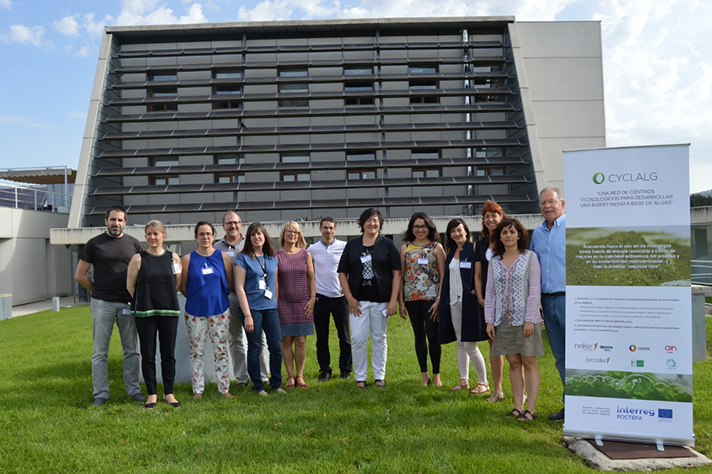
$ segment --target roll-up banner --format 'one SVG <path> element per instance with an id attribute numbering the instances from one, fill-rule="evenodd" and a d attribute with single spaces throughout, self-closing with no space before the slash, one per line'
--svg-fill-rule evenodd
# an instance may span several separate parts
<path id="1" fill-rule="evenodd" d="M 693 445 L 691 270 L 688 144 L 570 151 L 564 153 L 565 172 L 566 250 L 566 374 L 564 435 L 671 445 Z"/>

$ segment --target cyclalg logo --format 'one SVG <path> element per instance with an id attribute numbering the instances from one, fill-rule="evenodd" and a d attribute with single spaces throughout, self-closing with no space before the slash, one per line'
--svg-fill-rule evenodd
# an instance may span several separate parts
<path id="1" fill-rule="evenodd" d="M 593 182 L 598 185 L 603 184 L 607 179 L 610 183 L 629 182 L 644 181 L 646 182 L 657 181 L 658 177 L 657 172 L 645 173 L 623 173 L 619 174 L 613 173 L 609 174 L 607 178 L 603 173 L 597 172 L 592 177 Z"/>

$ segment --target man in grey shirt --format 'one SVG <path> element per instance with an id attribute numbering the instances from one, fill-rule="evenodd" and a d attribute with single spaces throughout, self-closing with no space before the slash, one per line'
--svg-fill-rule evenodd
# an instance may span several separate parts
<path id="1" fill-rule="evenodd" d="M 229 342 L 234 375 L 240 387 L 247 387 L 249 380 L 249 376 L 247 371 L 246 352 L 247 341 L 238 312 L 239 305 L 237 296 L 233 288 L 229 295 L 231 319 L 229 328 L 230 344 Z M 214 248 L 228 254 L 234 263 L 238 253 L 242 251 L 245 241 L 241 233 L 242 223 L 239 215 L 233 211 L 227 211 L 223 217 L 222 225 L 225 232 L 224 240 L 214 243 Z M 266 337 L 263 332 L 263 347 L 260 358 L 261 372 L 261 377 L 263 381 L 269 380 L 269 357 L 267 349 Z"/>

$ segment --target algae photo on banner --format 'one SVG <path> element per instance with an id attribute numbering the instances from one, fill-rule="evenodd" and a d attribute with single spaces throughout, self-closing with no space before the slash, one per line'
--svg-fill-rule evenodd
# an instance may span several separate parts
<path id="1" fill-rule="evenodd" d="M 608 371 L 584 370 L 566 369 L 566 396 L 578 396 L 616 398 L 638 400 L 650 400 L 680 402 L 692 402 L 692 376 L 680 374 L 658 374 L 646 372 Z"/>
<path id="2" fill-rule="evenodd" d="M 690 248 L 689 227 L 672 227 L 668 226 L 658 230 L 647 228 L 583 228 L 567 229 L 567 284 L 583 286 L 669 286 L 682 287 L 691 285 Z"/>

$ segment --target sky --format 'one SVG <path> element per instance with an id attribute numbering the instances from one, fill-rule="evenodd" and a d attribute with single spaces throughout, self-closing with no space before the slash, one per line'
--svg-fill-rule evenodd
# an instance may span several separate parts
<path id="1" fill-rule="evenodd" d="M 602 33 L 607 145 L 612 147 L 666 144 L 690 144 L 690 192 L 712 190 L 712 35 L 708 30 L 712 17 L 712 2 L 705 0 L 455 0 L 278 0 L 268 1 L 204 0 L 126 0 L 113 2 L 80 0 L 66 0 L 59 2 L 32 0 L 0 0 L 0 64 L 4 72 L 0 76 L 0 168 L 59 166 L 77 167 L 86 118 L 104 27 L 159 24 L 183 24 L 215 22 L 324 19 L 513 15 L 519 21 L 601 21 Z"/>

